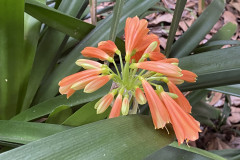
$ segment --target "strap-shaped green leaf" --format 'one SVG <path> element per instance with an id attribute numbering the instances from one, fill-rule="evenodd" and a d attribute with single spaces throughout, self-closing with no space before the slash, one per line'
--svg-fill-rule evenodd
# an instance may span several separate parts
<path id="1" fill-rule="evenodd" d="M 240 47 L 238 46 L 239 47 L 234 47 L 206 52 L 182 58 L 180 58 L 180 66 L 182 69 L 186 69 L 195 72 L 198 76 L 196 83 L 185 83 L 179 87 L 183 90 L 191 90 L 216 86 L 220 86 L 223 85 L 240 83 L 240 79 L 239 78 L 240 74 L 239 51 Z"/>
<path id="2" fill-rule="evenodd" d="M 0 3 L 0 63 L 0 119 L 8 119 L 15 115 L 19 110 L 17 107 L 18 105 L 18 98 L 20 97 L 21 85 L 24 81 L 24 76 L 23 78 L 22 72 L 24 69 L 24 64 L 27 62 L 20 60 L 25 56 L 24 49 L 24 0 L 19 0 L 16 4 L 16 0 L 1 0 Z"/>
<path id="3" fill-rule="evenodd" d="M 164 129 L 155 130 L 150 117 L 148 116 L 139 116 L 135 115 L 133 116 L 124 116 L 116 118 L 104 120 L 92 123 L 71 129 L 65 131 L 42 139 L 4 153 L 0 154 L 0 159 L 8 160 L 13 159 L 36 160 L 43 159 L 47 160 L 56 159 L 65 159 L 72 160 L 81 159 L 88 160 L 96 159 L 100 160 L 111 159 L 117 160 L 128 159 L 142 159 L 153 152 L 165 146 L 173 141 L 174 135 L 170 129 L 170 134 Z"/>
<path id="4" fill-rule="evenodd" d="M 225 5 L 225 1 L 223 0 L 214 0 L 204 11 L 201 15 L 187 31 L 176 41 L 172 47 L 170 54 L 170 57 L 176 57 L 178 58 L 186 56 L 190 54 L 195 47 L 197 47 L 200 42 L 211 29 L 218 20 L 221 14 L 224 10 Z"/>
<path id="5" fill-rule="evenodd" d="M 165 160 L 169 159 L 176 160 L 226 160 L 226 159 L 222 157 L 215 154 L 211 153 L 207 151 L 192 147 L 189 147 L 185 145 L 176 146 L 178 145 L 175 143 L 173 143 L 168 146 L 163 148 L 147 157 L 145 160 Z"/>
<path id="6" fill-rule="evenodd" d="M 66 106 L 72 107 L 81 104 L 91 101 L 92 101 L 103 96 L 108 93 L 109 89 L 110 89 L 111 83 L 109 83 L 97 91 L 94 92 L 89 94 L 90 93 L 83 93 L 83 91 L 82 90 L 77 92 L 68 99 L 67 100 L 66 95 L 63 95 L 55 97 L 43 102 L 36 105 L 24 111 L 12 118 L 12 120 L 23 121 L 28 121 L 41 117 L 50 113 L 56 108 L 63 105 L 68 105 Z"/>
<path id="7" fill-rule="evenodd" d="M 34 61 L 27 90 L 22 109 L 22 111 L 27 109 L 30 105 L 43 78 L 46 73 L 51 70 L 50 67 L 55 66 L 55 61 L 57 61 L 57 56 L 59 56 L 61 52 L 60 52 L 63 48 L 65 44 L 64 42 L 65 34 L 58 31 L 48 26 L 45 31 L 39 42 Z M 72 16 L 76 16 L 83 5 L 85 1 L 74 0 L 68 1 L 70 0 L 63 0 L 59 7 L 59 11 L 56 10 L 38 2 L 34 0 L 28 0 L 25 4 L 25 11 L 41 21 L 48 24 L 48 23 L 53 24 L 60 28 L 62 28 L 68 31 L 71 30 L 71 32 L 78 27 L 82 30 L 78 38 L 83 38 L 93 27 L 88 25 L 81 21 L 62 13 L 63 12 L 68 14 Z M 71 27 L 66 29 L 66 26 Z M 76 28 L 70 28 L 75 26 Z M 71 21 L 73 18 L 73 22 Z"/>
<path id="8" fill-rule="evenodd" d="M 174 40 L 177 29 L 178 28 L 180 19 L 181 19 L 182 13 L 186 4 L 187 0 L 178 0 L 176 4 L 176 6 L 174 12 L 173 18 L 172 20 L 170 29 L 168 39 L 167 41 L 165 53 L 168 58 L 169 55 L 171 50 L 172 44 Z"/>
<path id="9" fill-rule="evenodd" d="M 3 141 L 11 142 L 15 143 L 26 144 L 33 141 L 52 135 L 56 133 L 61 132 L 65 130 L 70 129 L 71 127 L 59 125 L 49 124 L 40 123 L 30 122 L 24 122 L 5 120 L 0 120 L 0 129 L 1 127 L 0 134 L 0 140 Z"/>
<path id="10" fill-rule="evenodd" d="M 118 24 L 119 26 L 119 21 L 121 17 L 121 14 L 125 0 L 119 0 L 117 1 L 116 2 L 116 3 L 114 7 L 113 13 L 112 24 L 110 33 L 109 40 L 115 41 L 116 36 L 117 32 Z"/>
<path id="11" fill-rule="evenodd" d="M 82 39 L 85 37 L 86 33 L 89 33 L 94 27 L 95 26 L 86 23 L 78 19 L 71 16 L 67 15 L 62 12 L 61 11 L 61 3 L 59 7 L 60 11 L 59 11 L 41 3 L 37 1 L 33 0 L 26 0 L 25 5 L 25 12 L 26 12 L 47 25 L 51 27 L 59 30 L 77 39 Z M 74 8 L 77 12 L 76 12 L 76 16 L 77 14 L 84 2 L 85 1 L 79 1 L 81 2 L 80 4 L 78 0 L 74 0 L 73 2 L 68 2 L 66 1 L 64 6 L 68 6 L 69 8 L 69 5 Z M 70 12 L 74 12 L 71 10 L 67 11 Z M 73 14 L 70 15 L 75 15 L 75 13 Z"/>
<path id="12" fill-rule="evenodd" d="M 208 90 L 210 90 L 223 93 L 226 94 L 232 95 L 235 96 L 240 97 L 240 84 L 235 84 L 237 85 L 231 85 L 216 87 L 212 88 L 208 88 Z"/>
<path id="13" fill-rule="evenodd" d="M 99 99 L 98 99 L 96 100 L 95 100 L 86 104 L 83 106 L 68 118 L 62 123 L 63 125 L 72 126 L 78 126 L 90 123 L 107 118 L 111 110 L 111 107 L 108 108 L 104 113 L 100 114 L 96 114 L 96 108 L 95 110 L 94 106 Z"/>

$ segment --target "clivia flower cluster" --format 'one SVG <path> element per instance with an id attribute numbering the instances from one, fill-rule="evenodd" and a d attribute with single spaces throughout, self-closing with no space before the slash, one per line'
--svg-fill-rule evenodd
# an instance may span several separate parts
<path id="1" fill-rule="evenodd" d="M 190 82 L 195 82 L 197 75 L 192 72 L 185 70 L 181 70 L 178 66 L 179 60 L 175 58 L 166 58 L 160 51 L 159 44 L 160 46 L 159 37 L 153 34 L 148 34 L 149 30 L 147 27 L 148 24 L 146 20 L 141 20 L 137 17 L 126 19 L 125 34 L 125 64 L 123 63 L 122 54 L 115 44 L 115 43 L 109 40 L 100 42 L 97 47 L 87 47 L 81 52 L 84 57 L 96 58 L 102 61 L 107 61 L 115 66 L 116 73 L 106 65 L 93 60 L 81 59 L 77 60 L 76 64 L 84 68 L 85 70 L 74 74 L 64 78 L 59 82 L 59 92 L 62 94 L 66 94 L 68 99 L 76 90 L 84 89 L 84 92 L 91 93 L 97 90 L 103 86 L 109 81 L 112 80 L 116 83 L 118 87 L 113 89 L 106 95 L 99 100 L 95 105 L 95 109 L 97 110 L 97 114 L 103 113 L 111 104 L 115 98 L 109 117 L 112 118 L 120 116 L 120 114 L 125 115 L 129 114 L 130 102 L 134 101 L 142 105 L 148 102 L 155 129 L 163 128 L 167 123 L 171 123 L 177 137 L 179 144 L 189 140 L 193 141 L 198 139 L 198 132 L 201 132 L 199 122 L 194 119 L 189 113 L 191 113 L 191 107 L 188 101 L 177 87 L 176 84 L 181 84 L 185 81 Z M 115 54 L 119 56 L 121 68 L 120 72 L 114 60 Z M 166 83 L 170 92 L 164 91 L 163 87 L 158 82 Z"/>

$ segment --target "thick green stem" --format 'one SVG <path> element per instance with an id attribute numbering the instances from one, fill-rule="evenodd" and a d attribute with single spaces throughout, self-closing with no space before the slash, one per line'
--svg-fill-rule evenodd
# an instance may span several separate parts
<path id="1" fill-rule="evenodd" d="M 123 82 L 126 86 L 127 85 L 127 81 L 129 76 L 129 62 L 126 62 L 126 63 L 124 67 L 123 74 Z"/>

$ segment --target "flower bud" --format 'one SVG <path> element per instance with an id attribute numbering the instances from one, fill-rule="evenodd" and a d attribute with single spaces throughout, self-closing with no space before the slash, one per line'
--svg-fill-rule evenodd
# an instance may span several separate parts
<path id="1" fill-rule="evenodd" d="M 146 103 L 147 101 L 145 96 L 142 90 L 138 87 L 136 87 L 135 92 L 135 97 L 137 102 L 142 105 Z"/>
<path id="2" fill-rule="evenodd" d="M 102 66 L 102 64 L 98 62 L 92 60 L 82 59 L 78 59 L 75 63 L 79 66 L 83 67 L 85 69 L 92 69 L 101 68 Z"/>
<path id="3" fill-rule="evenodd" d="M 97 109 L 97 114 L 100 114 L 104 112 L 109 106 L 113 100 L 114 96 L 114 93 L 112 92 L 110 93 L 109 93 L 103 97 L 95 104 L 94 108 Z"/>
<path id="4" fill-rule="evenodd" d="M 122 115 L 127 115 L 129 111 L 129 98 L 128 100 L 129 97 L 127 93 L 124 97 L 122 104 L 122 108 L 121 109 Z"/>

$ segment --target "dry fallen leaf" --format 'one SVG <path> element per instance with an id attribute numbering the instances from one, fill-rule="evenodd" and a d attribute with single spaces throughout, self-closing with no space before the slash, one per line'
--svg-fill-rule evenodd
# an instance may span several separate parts
<path id="1" fill-rule="evenodd" d="M 237 25 L 236 18 L 236 14 L 235 16 L 232 12 L 228 11 L 225 11 L 223 15 L 222 15 L 224 19 L 224 20 L 225 25 L 226 23 L 231 22 Z"/>
<path id="2" fill-rule="evenodd" d="M 222 95 L 222 93 L 217 92 L 213 92 L 213 96 L 210 102 L 209 103 L 210 105 L 214 105 L 215 104 L 221 99 Z"/>
<path id="3" fill-rule="evenodd" d="M 240 1 L 236 2 L 232 2 L 231 4 L 234 8 L 240 12 Z"/>
<path id="4" fill-rule="evenodd" d="M 217 137 L 215 138 L 211 140 L 210 140 L 209 144 L 207 148 L 207 150 L 220 150 L 227 149 L 231 149 L 231 147 L 220 139 L 220 138 Z"/>
<path id="5" fill-rule="evenodd" d="M 163 15 L 159 15 L 152 21 L 148 23 L 151 25 L 156 25 L 162 22 L 166 22 L 171 23 L 172 21 L 173 15 L 169 13 L 167 13 Z"/>
<path id="6" fill-rule="evenodd" d="M 194 20 L 195 19 L 189 19 L 191 20 L 180 21 L 179 25 L 182 29 L 184 32 L 189 28 L 187 27 L 189 27 L 193 24 Z"/>
<path id="7" fill-rule="evenodd" d="M 167 39 L 162 37 L 159 38 L 160 42 L 160 44 L 165 50 L 166 47 Z"/>
<path id="8" fill-rule="evenodd" d="M 230 96 L 232 104 L 231 105 L 235 106 L 239 106 L 240 104 L 240 97 Z"/>

